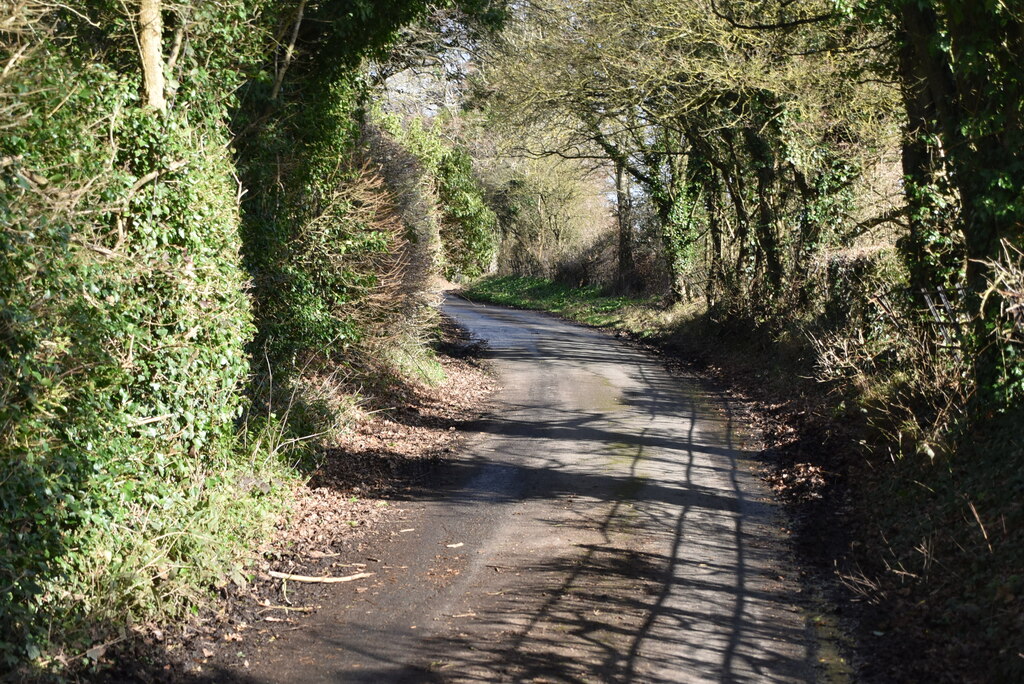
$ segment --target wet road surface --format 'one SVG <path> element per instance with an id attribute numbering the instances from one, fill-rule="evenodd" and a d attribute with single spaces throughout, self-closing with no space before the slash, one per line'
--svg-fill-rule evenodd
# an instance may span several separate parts
<path id="1" fill-rule="evenodd" d="M 491 417 L 473 425 L 465 453 L 444 468 L 447 485 L 402 506 L 409 510 L 400 539 L 381 551 L 382 569 L 361 590 L 345 584 L 305 628 L 287 635 L 251 658 L 250 668 L 231 677 L 246 682 L 810 682 L 816 680 L 810 641 L 781 538 L 779 514 L 754 476 L 727 402 L 694 380 L 669 375 L 658 360 L 600 333 L 543 314 L 484 306 L 449 297 L 444 310 L 486 343 L 501 386 Z"/>

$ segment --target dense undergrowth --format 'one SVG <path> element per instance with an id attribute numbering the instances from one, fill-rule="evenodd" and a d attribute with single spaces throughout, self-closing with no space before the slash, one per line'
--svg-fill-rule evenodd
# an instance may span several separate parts
<path id="1" fill-rule="evenodd" d="M 83 669 L 108 645 L 196 610 L 226 581 L 244 581 L 246 561 L 286 509 L 290 493 L 365 393 L 415 377 L 438 375 L 427 344 L 437 316 L 427 307 L 434 266 L 410 275 L 415 231 L 397 208 L 419 189 L 390 187 L 363 140 L 364 112 L 372 93 L 361 73 L 364 58 L 387 45 L 396 29 L 422 13 L 425 2 L 266 3 L 259 0 L 174 4 L 146 3 L 161 21 L 143 26 L 137 5 L 113 2 L 55 4 L 28 0 L 0 6 L 0 227 L 0 464 L 0 669 L 26 678 Z M 447 264 L 475 273 L 487 259 L 487 209 L 448 201 L 443 236 Z M 473 183 L 462 157 L 452 152 L 428 170 L 441 198 Z M 158 36 L 154 54 L 137 41 L 150 30 Z M 141 56 L 166 78 L 154 87 Z"/>

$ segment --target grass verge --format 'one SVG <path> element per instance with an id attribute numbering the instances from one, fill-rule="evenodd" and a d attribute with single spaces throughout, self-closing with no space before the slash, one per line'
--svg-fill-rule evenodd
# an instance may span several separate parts
<path id="1" fill-rule="evenodd" d="M 499 276 L 480 280 L 459 293 L 468 299 L 518 308 L 547 311 L 557 314 L 571 320 L 599 327 L 628 328 L 628 312 L 634 307 L 655 305 L 657 298 L 639 299 L 609 295 L 598 287 L 574 288 L 542 278 L 515 276 Z"/>

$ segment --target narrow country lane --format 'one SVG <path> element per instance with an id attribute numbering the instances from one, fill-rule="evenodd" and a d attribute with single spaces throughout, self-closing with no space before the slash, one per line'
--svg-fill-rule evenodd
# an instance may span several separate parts
<path id="1" fill-rule="evenodd" d="M 380 551 L 381 570 L 363 586 L 338 585 L 336 597 L 307 624 L 253 655 L 247 670 L 221 674 L 245 682 L 703 682 L 814 682 L 813 655 L 781 537 L 778 513 L 755 477 L 726 401 L 694 381 L 668 375 L 658 360 L 600 333 L 543 314 L 476 305 L 449 297 L 444 310 L 486 343 L 502 388 L 490 418 L 472 426 L 466 452 L 444 469 L 445 486 L 427 499 L 404 503 L 409 512 L 399 541 Z"/>

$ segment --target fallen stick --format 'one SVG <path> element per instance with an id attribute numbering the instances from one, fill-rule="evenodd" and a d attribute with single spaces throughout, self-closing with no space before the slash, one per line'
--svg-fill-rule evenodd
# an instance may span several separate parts
<path id="1" fill-rule="evenodd" d="M 375 573 L 369 572 L 362 572 L 351 575 L 340 577 L 313 577 L 280 572 L 276 571 L 268 571 L 271 577 L 287 580 L 309 583 L 334 583 L 347 582 L 372 576 Z"/>
<path id="2" fill-rule="evenodd" d="M 302 606 L 298 607 L 278 605 L 279 606 L 268 606 L 257 612 L 258 615 L 271 610 L 279 610 L 308 613 L 313 612 L 316 608 L 312 606 Z"/>

